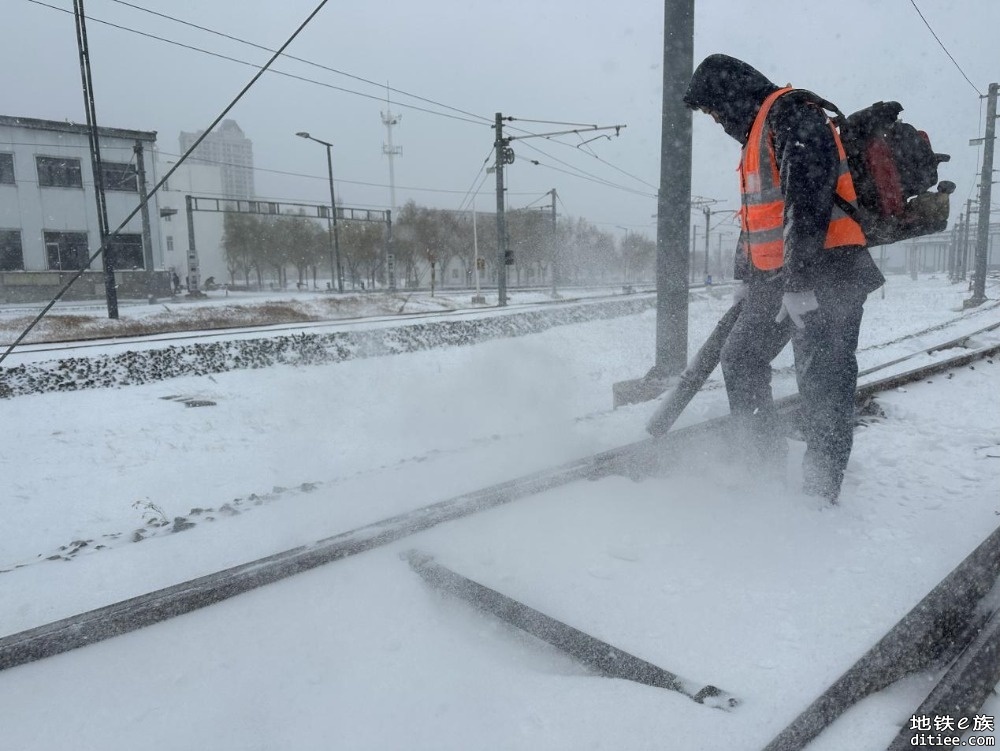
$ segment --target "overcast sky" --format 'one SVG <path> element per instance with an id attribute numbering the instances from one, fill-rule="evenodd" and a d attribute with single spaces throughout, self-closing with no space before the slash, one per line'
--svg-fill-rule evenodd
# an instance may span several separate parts
<path id="1" fill-rule="evenodd" d="M 344 206 L 389 207 L 389 161 L 380 153 L 387 134 L 379 116 L 385 108 L 385 85 L 430 101 L 392 93 L 392 111 L 403 116 L 393 135 L 404 154 L 396 160 L 397 201 L 454 209 L 469 206 L 469 191 L 483 179 L 481 169 L 493 146 L 492 120 L 496 111 L 522 119 L 515 126 L 538 133 L 564 129 L 530 120 L 626 126 L 618 137 L 574 146 L 590 136 L 515 142 L 516 162 L 507 170 L 510 208 L 547 204 L 546 190 L 558 190 L 558 213 L 584 217 L 620 238 L 625 227 L 654 237 L 659 164 L 662 72 L 663 2 L 622 0 L 615 4 L 585 0 L 508 0 L 503 3 L 438 0 L 412 2 L 331 0 L 288 50 L 289 54 L 374 82 L 378 86 L 300 62 L 281 60 L 274 68 L 321 83 L 317 84 L 268 73 L 230 113 L 253 141 L 259 196 L 320 202 L 327 196 L 325 149 L 293 135 L 302 129 L 333 143 L 338 199 Z M 983 131 L 986 86 L 1000 79 L 1000 4 L 995 0 L 915 0 L 971 84 L 936 41 L 909 0 L 845 0 L 835 3 L 801 0 L 696 0 L 695 62 L 716 51 L 743 58 L 777 82 L 813 89 L 849 113 L 883 98 L 904 104 L 903 118 L 929 131 L 935 150 L 953 154 L 940 176 L 958 183 L 956 217 L 975 188 L 981 150 L 967 144 Z M 85 0 L 98 116 L 101 125 L 157 131 L 160 150 L 177 154 L 179 130 L 199 130 L 211 122 L 254 73 L 253 68 L 98 23 L 99 19 L 261 65 L 269 53 L 107 0 Z M 3 0 L 6 36 L 0 51 L 4 114 L 85 122 L 73 16 L 26 0 Z M 272 48 L 283 43 L 319 0 L 129 0 L 134 4 Z M 695 116 L 694 194 L 716 198 L 720 209 L 736 208 L 738 145 L 707 117 Z M 477 208 L 495 208 L 494 178 L 490 175 L 479 192 Z M 71 12 L 72 0 L 43 0 Z M 305 177 L 278 175 L 263 169 L 302 173 Z"/>

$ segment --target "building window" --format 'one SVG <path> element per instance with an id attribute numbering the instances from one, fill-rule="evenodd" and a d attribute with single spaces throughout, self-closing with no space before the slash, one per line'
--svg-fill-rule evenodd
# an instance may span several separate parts
<path id="1" fill-rule="evenodd" d="M 144 269 L 144 259 L 142 239 L 141 234 L 119 234 L 111 242 L 112 254 L 111 258 L 113 267 L 120 270 L 139 269 Z"/>
<path id="2" fill-rule="evenodd" d="M 174 249 L 174 240 L 173 236 L 166 236 L 166 247 L 168 252 L 172 252 Z"/>
<path id="3" fill-rule="evenodd" d="M 21 234 L 19 230 L 0 230 L 0 271 L 24 270 L 21 239 Z"/>
<path id="4" fill-rule="evenodd" d="M 0 153 L 0 184 L 15 184 L 13 154 L 7 153 Z"/>
<path id="5" fill-rule="evenodd" d="M 105 190 L 138 193 L 137 174 L 135 168 L 129 163 L 102 162 L 102 173 Z"/>
<path id="6" fill-rule="evenodd" d="M 89 258 L 89 248 L 86 232 L 43 232 L 49 270 L 77 270 L 87 267 Z"/>
<path id="7" fill-rule="evenodd" d="M 36 161 L 39 185 L 45 187 L 70 187 L 83 188 L 82 179 L 81 164 L 79 159 L 36 156 Z"/>

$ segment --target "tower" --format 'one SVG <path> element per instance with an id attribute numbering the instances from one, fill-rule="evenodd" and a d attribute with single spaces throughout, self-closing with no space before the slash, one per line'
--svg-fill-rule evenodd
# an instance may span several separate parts
<path id="1" fill-rule="evenodd" d="M 390 207 L 394 215 L 396 211 L 395 179 L 394 176 L 394 157 L 402 153 L 401 147 L 393 146 L 392 130 L 393 126 L 397 125 L 401 119 L 401 115 L 396 115 L 392 113 L 390 108 L 388 86 L 387 87 L 387 106 L 386 111 L 381 112 L 382 121 L 387 130 L 387 142 L 383 144 L 382 153 L 388 156 L 389 164 L 390 190 Z"/>

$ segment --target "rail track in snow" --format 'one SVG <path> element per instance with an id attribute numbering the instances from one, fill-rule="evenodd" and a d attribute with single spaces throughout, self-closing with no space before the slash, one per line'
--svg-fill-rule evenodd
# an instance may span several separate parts
<path id="1" fill-rule="evenodd" d="M 338 329 L 360 324 L 393 324 L 406 325 L 410 323 L 439 319 L 455 315 L 496 315 L 499 309 L 494 306 L 471 306 L 452 309 L 376 315 L 360 315 L 319 320 L 306 320 L 277 324 L 242 324 L 231 326 L 220 326 L 188 331 L 180 330 L 162 334 L 129 334 L 68 339 L 57 339 L 19 344 L 11 354 L 21 353 L 30 354 L 57 352 L 65 355 L 94 348 L 127 347 L 135 343 L 180 345 L 185 343 L 237 336 L 269 335 L 318 329 Z M 509 305 L 504 312 L 510 313 L 580 304 L 605 302 L 623 298 L 622 294 L 610 294 L 576 297 L 569 295 L 556 299 Z M 655 290 L 637 289 L 628 297 L 641 297 L 655 294 Z M 705 285 L 694 285 L 690 289 L 700 289 Z M 0 342 L 0 348 L 6 348 L 10 344 Z"/>
<path id="2" fill-rule="evenodd" d="M 728 417 L 720 417 L 673 431 L 660 438 L 650 438 L 403 513 L 309 544 L 21 632 L 0 638 L 0 671 L 91 644 L 202 608 L 322 565 L 372 550 L 444 523 L 466 517 L 576 481 L 622 475 L 638 478 L 666 474 L 682 449 L 714 437 L 727 426 Z M 909 673 L 929 667 L 940 655 L 940 645 L 947 642 L 958 655 L 919 713 L 959 708 L 971 715 L 1000 680 L 1000 614 L 982 615 L 978 606 L 1000 577 L 1000 528 L 993 533 L 862 658 L 766 747 L 766 751 L 790 751 L 803 748 L 853 704 Z M 1000 343 L 972 349 L 907 371 L 861 384 L 855 395 L 859 405 L 879 393 L 924 380 L 931 376 L 993 358 L 1000 353 Z M 868 375 L 920 355 L 966 347 L 980 335 L 1000 328 L 1000 322 L 866 371 Z M 799 405 L 797 395 L 777 401 L 778 414 L 793 421 Z M 891 749 L 908 747 L 914 731 L 904 729 Z M 721 694 L 731 708 L 739 702 L 723 693 L 692 696 L 698 702 Z"/>

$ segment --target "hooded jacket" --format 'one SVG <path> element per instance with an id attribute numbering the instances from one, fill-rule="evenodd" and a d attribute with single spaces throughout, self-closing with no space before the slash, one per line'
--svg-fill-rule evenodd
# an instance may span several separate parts
<path id="1" fill-rule="evenodd" d="M 784 266 L 778 271 L 761 271 L 737 259 L 737 277 L 750 280 L 760 275 L 770 278 L 780 273 L 785 291 L 805 291 L 832 284 L 847 283 L 861 286 L 866 294 L 885 282 L 866 248 L 859 246 L 846 246 L 824 250 L 824 244 L 833 209 L 840 157 L 825 113 L 811 102 L 808 92 L 794 91 L 777 99 L 767 118 L 767 126 L 771 129 L 784 203 Z M 745 62 L 723 54 L 714 54 L 705 59 L 696 69 L 684 98 L 685 104 L 692 108 L 702 107 L 713 113 L 726 133 L 745 146 L 750 129 L 764 100 L 779 88 L 764 75 Z"/>

